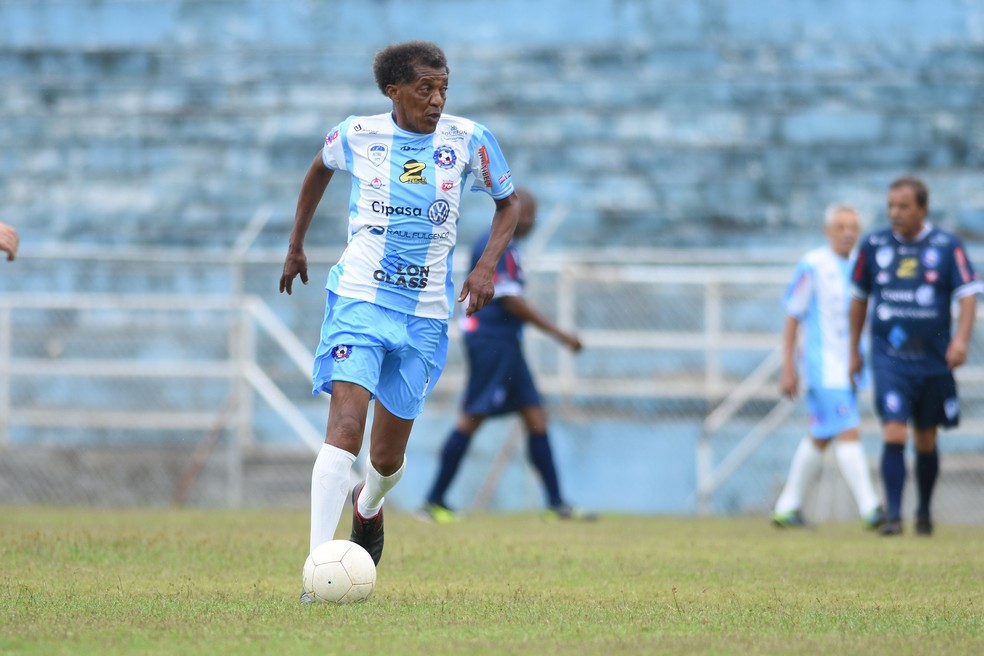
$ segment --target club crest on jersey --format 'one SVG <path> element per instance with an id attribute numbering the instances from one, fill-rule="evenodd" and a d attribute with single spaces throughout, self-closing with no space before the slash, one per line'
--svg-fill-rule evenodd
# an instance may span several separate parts
<path id="1" fill-rule="evenodd" d="M 890 247 L 886 246 L 878 249 L 875 256 L 876 262 L 880 268 L 886 268 L 890 265 L 894 258 L 894 250 Z"/>
<path id="2" fill-rule="evenodd" d="M 337 345 L 332 348 L 331 353 L 332 357 L 335 362 L 341 362 L 349 357 L 353 349 L 352 345 Z"/>
<path id="3" fill-rule="evenodd" d="M 447 169 L 453 167 L 456 162 L 456 155 L 453 149 L 447 146 L 439 146 L 434 151 L 433 160 L 438 167 Z"/>
<path id="4" fill-rule="evenodd" d="M 933 268 L 937 267 L 940 261 L 940 254 L 938 250 L 934 248 L 927 248 L 922 255 L 922 262 L 925 267 L 929 268 Z"/>
<path id="5" fill-rule="evenodd" d="M 367 157 L 373 165 L 380 166 L 386 158 L 388 152 L 388 148 L 385 144 L 377 142 L 369 145 L 367 149 Z"/>

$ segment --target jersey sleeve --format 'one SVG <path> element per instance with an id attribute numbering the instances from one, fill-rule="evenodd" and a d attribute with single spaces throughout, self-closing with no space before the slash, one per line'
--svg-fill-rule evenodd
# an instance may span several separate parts
<path id="1" fill-rule="evenodd" d="M 471 188 L 471 192 L 484 192 L 488 194 L 494 199 L 499 200 L 510 196 L 514 190 L 509 167 L 501 150 L 493 135 L 483 127 L 476 124 L 474 137 L 475 147 L 468 165 L 468 172 L 475 174 Z"/>
<path id="2" fill-rule="evenodd" d="M 801 261 L 795 271 L 793 277 L 784 294 L 783 307 L 786 314 L 797 319 L 802 319 L 806 314 L 810 306 L 814 291 L 814 273 L 813 268 L 807 261 Z"/>
<path id="3" fill-rule="evenodd" d="M 851 290 L 852 296 L 860 300 L 866 300 L 871 292 L 871 274 L 870 265 L 872 258 L 871 239 L 864 242 L 858 252 L 853 267 L 851 277 Z"/>
<path id="4" fill-rule="evenodd" d="M 346 164 L 347 160 L 345 153 L 345 129 L 346 131 L 350 118 L 332 128 L 326 135 L 322 153 L 322 161 L 327 168 L 334 170 L 347 170 Z"/>
<path id="5" fill-rule="evenodd" d="M 967 256 L 962 242 L 958 239 L 955 244 L 952 253 L 954 261 L 951 283 L 954 291 L 952 295 L 954 299 L 960 299 L 970 295 L 984 292 L 984 285 Z"/>

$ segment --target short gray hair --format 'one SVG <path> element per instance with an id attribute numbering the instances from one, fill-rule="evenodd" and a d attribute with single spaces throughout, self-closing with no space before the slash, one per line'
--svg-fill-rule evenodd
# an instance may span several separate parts
<path id="1" fill-rule="evenodd" d="M 836 215 L 841 212 L 848 212 L 854 214 L 860 225 L 863 223 L 861 213 L 852 205 L 845 202 L 835 202 L 827 206 L 824 213 L 824 226 L 829 227 L 833 222 Z"/>

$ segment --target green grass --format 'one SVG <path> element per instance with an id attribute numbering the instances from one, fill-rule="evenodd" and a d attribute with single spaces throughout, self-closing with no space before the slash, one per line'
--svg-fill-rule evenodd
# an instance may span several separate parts
<path id="1" fill-rule="evenodd" d="M 387 545 L 373 596 L 365 603 L 346 606 L 299 606 L 300 572 L 307 548 L 307 515 L 305 511 L 97 510 L 86 508 L 0 507 L 0 654 L 431 654 L 838 654 L 983 654 L 984 646 L 984 527 L 939 526 L 933 538 L 882 538 L 862 531 L 859 524 L 825 525 L 813 531 L 778 531 L 762 519 L 606 517 L 594 524 L 547 523 L 536 515 L 485 515 L 451 526 L 428 525 L 396 512 L 387 517 Z"/>

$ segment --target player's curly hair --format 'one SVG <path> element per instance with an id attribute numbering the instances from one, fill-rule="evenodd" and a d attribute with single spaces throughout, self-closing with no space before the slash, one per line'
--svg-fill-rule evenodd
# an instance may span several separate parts
<path id="1" fill-rule="evenodd" d="M 433 42 L 417 40 L 390 45 L 376 53 L 373 62 L 373 71 L 377 85 L 382 93 L 386 96 L 386 87 L 391 84 L 395 85 L 410 82 L 415 79 L 414 67 L 419 64 L 434 68 L 442 68 L 449 73 L 445 55 L 442 49 Z"/>

